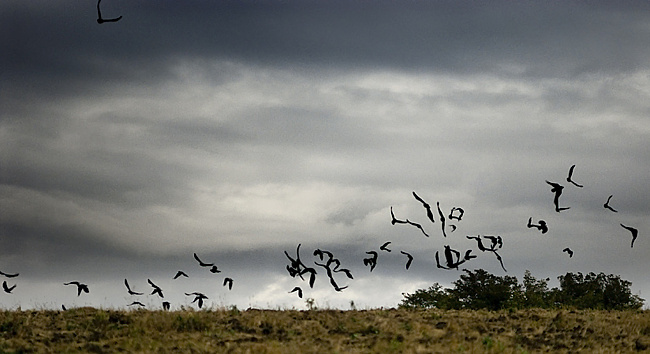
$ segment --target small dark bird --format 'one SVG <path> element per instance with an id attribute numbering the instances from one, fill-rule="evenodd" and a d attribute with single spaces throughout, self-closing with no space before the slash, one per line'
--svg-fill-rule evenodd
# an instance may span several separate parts
<path id="1" fill-rule="evenodd" d="M 293 288 L 289 293 L 292 293 L 297 291 L 299 299 L 300 298 L 304 297 L 303 296 L 302 289 L 299 287 L 297 286 Z"/>
<path id="2" fill-rule="evenodd" d="M 306 267 L 298 274 L 302 276 L 303 275 L 306 273 L 310 273 L 310 277 L 309 284 L 311 288 L 313 288 L 315 281 L 316 275 L 317 273 L 315 269 L 310 267 Z"/>
<path id="3" fill-rule="evenodd" d="M 532 221 L 532 217 L 530 217 L 528 221 L 527 226 L 529 228 L 536 228 L 541 231 L 542 234 L 545 234 L 547 231 L 548 233 L 548 227 L 546 221 L 542 220 L 539 221 L 539 224 L 533 224 Z"/>
<path id="4" fill-rule="evenodd" d="M 334 257 L 332 253 L 328 251 L 319 249 L 315 249 L 313 253 L 313 256 L 318 256 L 321 261 L 322 261 L 324 256 L 327 255 L 329 259 L 333 259 Z"/>
<path id="5" fill-rule="evenodd" d="M 119 21 L 122 17 L 123 16 L 116 17 L 118 18 L 107 19 L 103 19 L 101 14 L 100 5 L 101 0 L 98 0 L 97 6 L 97 10 L 98 14 L 97 23 L 100 24 L 107 22 L 115 22 Z"/>
<path id="6" fill-rule="evenodd" d="M 404 224 L 408 223 L 407 222 L 403 220 L 400 220 L 396 218 L 393 212 L 393 209 L 391 205 L 390 209 L 391 215 L 391 224 L 394 225 L 397 223 Z"/>
<path id="7" fill-rule="evenodd" d="M 2 275 L 8 278 L 13 278 L 19 276 L 19 273 L 11 274 L 0 271 L 0 275 Z"/>
<path id="8" fill-rule="evenodd" d="M 451 232 L 454 232 L 457 228 L 457 226 L 453 224 L 450 224 Z"/>
<path id="9" fill-rule="evenodd" d="M 71 281 L 73 282 L 64 283 L 64 285 L 75 285 L 77 286 L 78 296 L 80 296 L 81 292 L 89 293 L 89 289 L 88 286 L 77 281 Z"/>
<path id="10" fill-rule="evenodd" d="M 427 216 L 429 220 L 433 223 L 435 223 L 434 217 L 432 212 L 431 209 L 430 205 L 421 198 L 413 191 L 412 194 L 415 198 L 415 199 L 421 203 L 426 210 Z"/>
<path id="11" fill-rule="evenodd" d="M 145 307 L 145 306 L 142 302 L 136 301 L 135 301 L 130 304 L 126 306 L 132 306 L 136 305 L 141 307 Z"/>
<path id="12" fill-rule="evenodd" d="M 378 254 L 376 251 L 369 251 L 365 253 L 372 255 L 370 256 L 373 256 L 369 258 L 365 258 L 363 261 L 365 266 L 369 266 L 368 265 L 372 268 L 370 268 L 371 273 L 373 271 L 375 267 L 377 262 Z"/>
<path id="13" fill-rule="evenodd" d="M 8 287 L 8 285 L 6 281 L 3 281 L 3 282 L 2 286 L 4 291 L 7 293 L 11 293 L 16 287 L 16 285 L 11 286 L 13 287 Z"/>
<path id="14" fill-rule="evenodd" d="M 462 218 L 464 214 L 464 210 L 462 208 L 458 207 L 452 207 L 451 211 L 448 218 L 451 220 L 455 219 L 459 221 L 461 221 Z M 458 215 L 454 215 L 455 210 L 456 211 L 458 211 Z"/>
<path id="15" fill-rule="evenodd" d="M 477 244 L 480 251 L 484 252 L 488 250 L 484 245 L 483 246 L 482 240 L 480 235 L 476 236 L 469 236 L 469 235 L 465 237 L 468 239 L 473 239 L 477 241 Z"/>
<path id="16" fill-rule="evenodd" d="M 210 272 L 213 273 L 219 273 L 221 272 L 216 265 L 214 265 L 210 268 Z"/>
<path id="17" fill-rule="evenodd" d="M 232 290 L 233 283 L 233 279 L 228 277 L 226 277 L 225 279 L 224 277 L 223 286 L 229 285 L 228 286 L 229 290 Z"/>
<path id="18" fill-rule="evenodd" d="M 464 260 L 470 260 L 474 258 L 478 258 L 477 257 L 476 255 L 471 255 L 472 250 L 470 249 L 466 251 L 464 258 Z"/>
<path id="19" fill-rule="evenodd" d="M 180 277 L 181 276 L 185 277 L 189 277 L 186 273 L 181 270 L 177 271 L 177 272 L 173 278 L 174 280 Z"/>
<path id="20" fill-rule="evenodd" d="M 167 301 L 166 301 L 162 302 L 163 311 L 164 310 L 169 310 L 170 308 L 170 303 Z"/>
<path id="21" fill-rule="evenodd" d="M 61 307 L 63 311 L 67 311 L 67 309 L 63 303 L 61 306 Z"/>
<path id="22" fill-rule="evenodd" d="M 445 217 L 441 211 L 439 202 L 437 202 L 437 209 L 440 219 L 441 223 L 441 227 L 442 231 L 444 237 L 447 237 L 445 227 L 446 221 Z"/>
<path id="23" fill-rule="evenodd" d="M 407 262 L 405 266 L 407 271 L 409 269 L 413 260 L 413 256 L 410 254 L 404 251 L 401 251 L 399 252 L 407 256 Z"/>
<path id="24" fill-rule="evenodd" d="M 632 248 L 636 239 L 638 235 L 638 231 L 636 228 L 627 226 L 623 224 L 620 224 L 621 226 L 631 232 L 632 236 L 631 247 Z"/>
<path id="25" fill-rule="evenodd" d="M 202 293 L 198 292 L 195 292 L 191 293 L 185 293 L 186 296 L 195 296 L 194 300 L 191 303 L 198 302 L 198 307 L 201 308 L 202 308 L 204 299 L 208 299 L 208 297 Z"/>
<path id="26" fill-rule="evenodd" d="M 353 279 L 353 276 L 350 270 L 346 268 L 342 268 L 340 269 L 336 269 L 332 271 L 335 272 L 343 272 L 349 279 Z"/>
<path id="27" fill-rule="evenodd" d="M 606 203 L 602 206 L 607 209 L 608 209 L 613 212 L 618 212 L 618 211 L 611 207 L 609 204 L 610 201 L 613 196 L 614 195 L 610 195 L 607 200 Z"/>
<path id="28" fill-rule="evenodd" d="M 391 250 L 386 247 L 390 244 L 392 243 L 389 241 L 387 242 L 385 242 L 381 247 L 380 245 L 380 250 L 388 252 L 391 252 Z"/>
<path id="29" fill-rule="evenodd" d="M 563 252 L 565 252 L 570 256 L 568 257 L 572 258 L 574 252 L 569 248 L 567 248 L 569 247 L 565 248 L 564 247 Z"/>
<path id="30" fill-rule="evenodd" d="M 490 249 L 493 250 L 502 248 L 503 244 L 503 242 L 501 236 L 497 235 L 497 236 L 486 235 L 482 236 L 486 239 L 488 239 L 492 242 L 491 243 Z"/>
<path id="31" fill-rule="evenodd" d="M 162 298 L 164 298 L 164 296 L 162 292 L 162 289 L 155 284 L 149 279 L 147 279 L 148 283 L 152 286 L 153 290 L 151 294 L 149 295 L 157 294 Z"/>
<path id="32" fill-rule="evenodd" d="M 555 211 L 557 212 L 561 212 L 561 211 L 570 209 L 570 207 L 560 207 L 559 204 L 559 199 L 565 187 L 557 183 L 551 182 L 547 180 L 546 179 L 546 183 L 552 186 L 551 192 L 555 193 L 554 194 L 554 199 Z"/>
<path id="33" fill-rule="evenodd" d="M 132 291 L 126 278 L 124 280 L 125 287 L 126 285 L 127 290 L 130 295 L 143 295 L 143 293 L 140 293 Z"/>
<path id="34" fill-rule="evenodd" d="M 575 164 L 570 167 L 568 176 L 566 180 L 571 183 L 577 187 L 581 188 L 584 186 L 579 184 L 578 184 L 572 180 L 572 176 L 576 166 Z"/>
<path id="35" fill-rule="evenodd" d="M 214 265 L 214 263 L 206 263 L 200 260 L 197 254 L 195 252 L 193 255 L 195 259 L 199 264 L 200 266 L 205 267 L 213 267 Z"/>
<path id="36" fill-rule="evenodd" d="M 416 227 L 427 237 L 429 237 L 429 235 L 428 235 L 420 224 L 413 222 L 412 222 L 408 219 L 406 219 L 406 222 L 411 225 Z"/>

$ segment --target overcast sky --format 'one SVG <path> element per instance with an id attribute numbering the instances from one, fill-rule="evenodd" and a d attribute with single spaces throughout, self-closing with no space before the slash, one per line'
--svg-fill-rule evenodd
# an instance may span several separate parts
<path id="1" fill-rule="evenodd" d="M 570 272 L 617 274 L 633 283 L 632 292 L 650 300 L 650 185 L 650 5 L 643 2 L 507 2 L 197 1 L 153 1 L 103 0 L 101 7 L 103 18 L 124 17 L 118 22 L 98 24 L 95 1 L 1 1 L 0 5 L 0 270 L 21 276 L 5 280 L 18 286 L 12 294 L 0 294 L 0 307 L 44 308 L 66 306 L 124 307 L 135 299 L 159 309 L 161 300 L 155 296 L 129 297 L 122 282 L 126 277 L 135 291 L 151 292 L 147 278 L 158 284 L 176 308 L 193 300 L 182 292 L 204 291 L 213 306 L 305 308 L 305 301 L 287 292 L 297 285 L 321 307 L 394 307 L 403 294 L 438 283 L 448 287 L 463 272 L 436 268 L 434 254 L 448 245 L 462 252 L 470 248 L 478 257 L 461 266 L 521 278 L 526 270 L 558 287 L 557 276 Z M 352 281 L 339 272 L 335 278 L 345 290 L 336 293 L 320 266 L 314 288 L 287 273 L 285 251 L 293 254 L 301 242 L 301 259 L 311 265 L 314 248 L 330 250 L 355 275 Z M 432 225 L 412 191 L 448 214 L 454 206 L 466 211 L 456 230 L 443 237 L 439 219 Z M 492 253 L 482 253 L 467 235 L 502 235 L 505 273 Z M 559 204 L 572 208 L 557 214 L 545 179 L 565 185 Z M 392 253 L 381 251 L 372 273 L 362 260 L 388 240 Z M 390 206 L 398 218 L 421 223 L 431 237 L 408 225 L 391 225 Z M 191 257 L 194 251 L 205 261 L 215 262 L 223 272 L 215 276 Z M 91 292 L 77 297 L 75 288 L 62 285 L 74 279 L 88 284 Z M 547 234 L 526 227 L 529 217 L 549 223 Z M 619 223 L 636 227 L 640 235 L 631 249 L 631 236 Z M 575 163 L 574 178 L 584 189 L 567 183 L 568 168 Z M 231 292 L 220 285 L 226 275 L 235 279 Z M 400 249 L 415 257 L 408 272 Z M 609 195 L 618 214 L 602 208 Z M 177 270 L 185 270 L 190 278 L 171 280 Z M 575 252 L 572 258 L 561 251 L 567 246 Z"/>

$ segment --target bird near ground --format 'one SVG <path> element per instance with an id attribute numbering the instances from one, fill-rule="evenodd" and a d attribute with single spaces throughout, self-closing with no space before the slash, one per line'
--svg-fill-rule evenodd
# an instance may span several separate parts
<path id="1" fill-rule="evenodd" d="M 631 235 L 632 235 L 631 248 L 633 248 L 634 243 L 637 238 L 638 234 L 638 229 L 637 229 L 633 227 L 627 226 L 621 223 L 620 225 L 627 230 L 630 231 Z"/>
<path id="2" fill-rule="evenodd" d="M 3 281 L 2 288 L 3 286 L 3 290 L 7 293 L 10 293 L 15 289 L 17 285 L 16 284 L 11 287 L 8 287 L 8 285 L 6 281 Z"/>
<path id="3" fill-rule="evenodd" d="M 391 250 L 386 247 L 390 244 L 392 243 L 389 241 L 387 242 L 385 242 L 381 247 L 380 245 L 380 250 L 388 252 L 391 252 Z"/>
<path id="4" fill-rule="evenodd" d="M 135 306 L 146 307 L 144 306 L 146 305 L 141 302 L 137 301 L 133 301 L 133 302 L 127 305 L 128 306 Z"/>
<path id="5" fill-rule="evenodd" d="M 224 277 L 223 286 L 229 285 L 228 286 L 229 290 L 232 290 L 233 283 L 233 279 L 228 277 L 226 277 L 225 279 Z"/>
<path id="6" fill-rule="evenodd" d="M 163 311 L 164 310 L 169 310 L 170 308 L 170 303 L 167 301 L 166 301 L 162 302 Z"/>
<path id="7" fill-rule="evenodd" d="M 143 295 L 143 293 L 140 293 L 132 291 L 126 278 L 124 280 L 125 287 L 126 285 L 127 290 L 130 295 Z"/>
<path id="8" fill-rule="evenodd" d="M 157 294 L 162 298 L 164 298 L 164 296 L 161 288 L 159 287 L 155 284 L 149 279 L 147 279 L 148 283 L 152 286 L 153 290 L 151 294 L 149 295 Z"/>
<path id="9" fill-rule="evenodd" d="M 191 293 L 185 293 L 186 296 L 195 296 L 194 300 L 191 303 L 198 302 L 198 307 L 201 308 L 202 308 L 204 301 L 202 300 L 207 299 L 208 299 L 208 297 L 202 293 L 198 292 L 195 292 Z"/>
<path id="10" fill-rule="evenodd" d="M 571 259 L 574 253 L 570 248 L 567 247 L 563 249 L 563 252 L 566 252 L 569 256 Z"/>
<path id="11" fill-rule="evenodd" d="M 552 186 L 551 190 L 554 194 L 554 199 L 555 211 L 557 212 L 561 212 L 561 211 L 570 209 L 570 207 L 560 207 L 559 204 L 559 199 L 562 194 L 563 190 L 565 187 L 557 183 L 546 180 L 546 183 Z"/>
<path id="12" fill-rule="evenodd" d="M 413 256 L 410 254 L 404 251 L 401 251 L 399 252 L 407 256 L 407 261 L 405 265 L 406 270 L 408 270 L 410 267 L 413 260 Z"/>
<path id="13" fill-rule="evenodd" d="M 15 273 L 13 274 L 7 273 L 0 271 L 0 275 L 2 275 L 8 278 L 13 278 L 19 276 L 19 273 Z"/>
<path id="14" fill-rule="evenodd" d="M 122 17 L 123 16 L 120 16 L 116 18 L 107 19 L 103 19 L 102 16 L 100 8 L 100 4 L 101 0 L 98 0 L 97 5 L 97 10 L 98 14 L 97 23 L 100 24 L 107 22 L 115 22 L 119 21 Z"/>
<path id="15" fill-rule="evenodd" d="M 89 289 L 87 285 L 79 282 L 77 281 L 71 281 L 73 282 L 64 283 L 64 285 L 76 285 L 77 287 L 77 291 L 79 297 L 81 293 L 82 292 L 89 293 Z"/>
<path id="16" fill-rule="evenodd" d="M 567 179 L 566 180 L 571 183 L 577 187 L 581 188 L 584 186 L 582 185 L 581 185 L 572 180 L 572 177 L 576 166 L 575 164 L 570 167 Z"/>
<path id="17" fill-rule="evenodd" d="M 64 304 L 61 305 L 62 311 L 67 311 L 67 309 Z"/>
<path id="18" fill-rule="evenodd" d="M 609 205 L 610 201 L 613 196 L 614 195 L 610 195 L 607 200 L 603 206 L 605 208 L 613 212 L 618 212 L 618 211 Z"/>
<path id="19" fill-rule="evenodd" d="M 189 277 L 186 273 L 181 270 L 177 271 L 177 272 L 173 278 L 173 280 L 177 279 L 182 276 L 185 277 Z"/>
<path id="20" fill-rule="evenodd" d="M 288 292 L 290 293 L 297 292 L 298 297 L 301 298 L 303 297 L 303 293 L 301 288 L 297 286 L 295 287 L 290 291 Z"/>
<path id="21" fill-rule="evenodd" d="M 413 191 L 412 194 L 416 200 L 420 202 L 423 206 L 425 208 L 428 219 L 433 223 L 435 223 L 434 217 L 431 209 L 430 205 L 421 198 Z"/>

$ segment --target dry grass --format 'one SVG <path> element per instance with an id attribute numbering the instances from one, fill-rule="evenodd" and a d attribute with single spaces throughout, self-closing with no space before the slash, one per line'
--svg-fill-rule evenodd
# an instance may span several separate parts
<path id="1" fill-rule="evenodd" d="M 600 353 L 650 351 L 650 311 L 607 311 L 533 310 L 501 311 L 383 310 L 349 311 L 327 310 L 300 311 L 296 310 L 219 310 L 167 312 L 159 311 L 125 311 L 79 308 L 66 311 L 0 311 L 0 351 L 11 352 L 221 352 L 277 353 L 396 352 L 416 353 L 483 352 L 525 353 L 542 351 Z"/>

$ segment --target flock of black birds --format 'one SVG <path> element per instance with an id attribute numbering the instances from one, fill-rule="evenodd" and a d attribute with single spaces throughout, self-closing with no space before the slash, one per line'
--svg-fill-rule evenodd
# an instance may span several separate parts
<path id="1" fill-rule="evenodd" d="M 464 208 L 453 206 L 448 214 L 441 209 L 440 202 L 436 202 L 436 214 L 428 202 L 415 192 L 411 192 L 414 199 L 421 204 L 425 211 L 426 219 L 432 224 L 439 222 L 442 234 L 444 238 L 458 229 L 456 223 L 461 222 L 465 213 Z M 435 252 L 435 259 L 437 268 L 448 270 L 459 270 L 459 266 L 477 257 L 471 248 L 463 252 L 453 249 L 449 244 L 444 246 L 442 263 L 439 250 Z M 341 262 L 330 252 L 319 249 L 315 249 L 313 255 L 323 261 L 326 256 L 325 264 L 314 261 L 314 264 L 324 268 L 332 286 L 337 291 L 341 291 L 349 286 L 339 286 L 339 280 L 334 278 L 334 274 L 338 272 L 344 272 L 350 280 L 354 278 L 348 268 L 340 268 Z M 476 241 L 477 251 L 492 253 L 502 268 L 507 273 L 503 259 L 499 252 L 503 248 L 504 240 L 500 235 L 467 235 L 466 239 Z M 298 277 L 304 280 L 303 275 L 310 273 L 309 284 L 310 288 L 313 288 L 317 271 L 304 262 L 300 255 L 300 243 L 297 248 L 295 257 L 290 256 L 286 251 L 284 252 L 290 263 L 286 268 L 292 278 Z M 379 247 L 379 251 L 373 250 L 367 251 L 362 263 L 372 272 L 377 265 L 379 257 L 382 252 L 393 252 L 389 247 L 392 241 L 386 241 Z M 555 212 L 559 213 L 571 209 L 567 206 L 560 206 L 560 198 L 565 188 L 562 184 L 545 180 L 550 187 L 554 197 L 553 202 Z M 400 219 L 396 217 L 393 207 L 390 207 L 391 224 L 410 226 L 416 228 L 426 237 L 430 237 L 426 227 L 422 223 L 412 221 L 408 218 Z M 533 224 L 533 217 L 529 217 L 526 227 L 535 228 L 545 235 L 549 230 L 549 226 L 545 220 L 540 220 Z M 576 165 L 571 165 L 566 181 L 577 188 L 583 188 L 584 186 L 574 181 L 573 176 Z M 638 236 L 638 229 L 620 223 L 620 225 L 632 234 L 631 248 Z M 402 249 L 400 252 L 407 257 L 406 270 L 410 268 L 413 261 L 413 256 Z M 613 195 L 609 195 L 603 207 L 613 212 L 619 212 L 610 205 Z M 288 293 L 296 293 L 302 299 L 303 293 L 301 286 L 296 286 Z M 562 251 L 571 259 L 575 253 L 570 247 L 565 247 Z"/>

